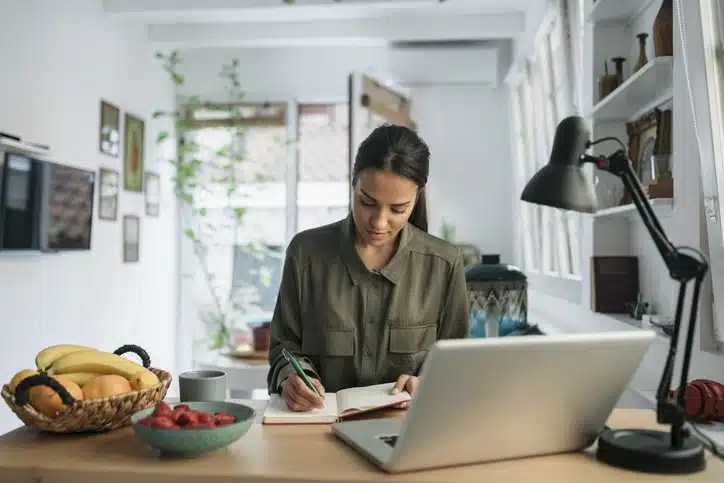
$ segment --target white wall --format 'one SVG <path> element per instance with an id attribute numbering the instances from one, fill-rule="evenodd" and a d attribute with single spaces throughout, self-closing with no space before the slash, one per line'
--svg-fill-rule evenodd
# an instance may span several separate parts
<path id="1" fill-rule="evenodd" d="M 438 233 L 444 219 L 455 227 L 455 241 L 463 243 L 474 243 L 485 253 L 499 253 L 503 262 L 512 263 L 514 255 L 511 188 L 513 164 L 510 155 L 508 105 L 503 88 L 493 89 L 470 87 L 431 87 L 412 89 L 413 115 L 418 123 L 421 136 L 429 143 L 432 157 L 428 186 L 429 198 L 430 232 Z"/>
<path id="2" fill-rule="evenodd" d="M 2 308 L 3 336 L 0 340 L 0 379 L 7 382 L 17 370 L 33 366 L 36 352 L 46 346 L 59 343 L 80 343 L 111 351 L 124 343 L 137 343 L 148 350 L 154 366 L 164 368 L 175 374 L 175 324 L 177 272 L 176 204 L 173 199 L 166 165 L 156 160 L 155 140 L 158 124 L 149 118 L 155 108 L 169 108 L 173 102 L 172 88 L 157 65 L 145 40 L 145 28 L 112 23 L 102 16 L 102 3 L 94 0 L 79 0 L 63 3 L 50 0 L 26 0 L 22 2 L 3 2 L 0 6 L 0 56 L 3 74 L 0 78 L 0 131 L 15 133 L 28 140 L 50 145 L 55 160 L 91 170 L 103 166 L 121 170 L 123 161 L 98 153 L 99 102 L 102 97 L 146 120 L 146 167 L 162 174 L 162 199 L 159 218 L 145 217 L 143 194 L 121 192 L 118 222 L 98 221 L 95 209 L 91 252 L 16 256 L 0 253 L 0 304 Z M 122 264 L 122 214 L 138 214 L 141 219 L 140 264 Z M 0 409 L 0 433 L 20 423 L 7 408 Z"/>
<path id="3" fill-rule="evenodd" d="M 429 187 L 431 231 L 438 235 L 443 218 L 455 224 L 458 241 L 477 244 L 486 252 L 501 253 L 505 260 L 512 260 L 513 254 L 510 190 L 512 167 L 509 151 L 508 113 L 504 90 L 472 84 L 471 80 L 497 78 L 500 66 L 509 63 L 509 50 L 491 60 L 488 48 L 475 51 L 449 51 L 449 64 L 429 70 L 432 77 L 435 69 L 448 69 L 446 80 L 460 79 L 460 83 L 422 85 L 418 76 L 414 85 L 407 86 L 411 92 L 413 116 L 423 137 L 429 144 L 433 155 Z M 250 99 L 296 99 L 301 102 L 345 101 L 347 97 L 347 76 L 354 71 L 362 71 L 385 79 L 399 70 L 399 53 L 391 57 L 389 50 L 379 47 L 341 48 L 300 48 L 190 50 L 182 53 L 183 63 L 181 69 L 188 81 L 180 93 L 188 95 L 220 96 L 221 86 L 215 78 L 220 66 L 234 58 L 240 59 L 241 84 Z M 481 67 L 489 64 L 494 76 Z M 469 69 L 459 59 L 468 59 Z"/>

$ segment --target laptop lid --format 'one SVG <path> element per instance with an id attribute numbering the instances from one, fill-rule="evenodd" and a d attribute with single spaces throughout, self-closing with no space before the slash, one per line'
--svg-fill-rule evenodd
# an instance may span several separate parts
<path id="1" fill-rule="evenodd" d="M 652 330 L 633 330 L 599 333 L 447 340 L 437 341 L 431 348 L 420 373 L 420 388 L 410 408 L 387 466 L 391 472 L 575 451 L 586 447 L 594 442 L 656 336 Z"/>

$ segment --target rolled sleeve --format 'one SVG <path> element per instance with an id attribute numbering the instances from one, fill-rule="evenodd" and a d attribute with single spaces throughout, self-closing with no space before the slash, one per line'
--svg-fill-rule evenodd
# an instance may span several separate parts
<path id="1" fill-rule="evenodd" d="M 302 339 L 301 280 L 300 272 L 290 244 L 289 251 L 284 263 L 280 287 L 270 327 L 270 347 L 268 359 L 270 367 L 267 378 L 269 394 L 278 393 L 280 384 L 289 376 L 294 373 L 294 370 L 284 357 L 281 351 L 285 348 L 297 357 L 302 369 L 312 377 L 319 378 L 316 370 L 310 360 L 300 356 Z"/>

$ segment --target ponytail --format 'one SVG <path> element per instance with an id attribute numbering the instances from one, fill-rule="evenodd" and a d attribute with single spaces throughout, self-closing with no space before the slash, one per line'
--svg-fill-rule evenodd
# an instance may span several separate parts
<path id="1" fill-rule="evenodd" d="M 425 232 L 428 232 L 428 227 L 427 206 L 425 192 L 424 188 L 419 190 L 416 200 L 409 218 L 408 222 L 417 228 Z"/>

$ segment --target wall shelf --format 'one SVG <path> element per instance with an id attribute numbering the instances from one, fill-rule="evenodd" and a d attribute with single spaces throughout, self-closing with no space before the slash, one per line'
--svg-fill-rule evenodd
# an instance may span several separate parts
<path id="1" fill-rule="evenodd" d="M 593 215 L 596 219 L 627 218 L 631 220 L 641 219 L 634 204 L 629 204 L 603 209 L 598 211 Z M 657 198 L 649 200 L 657 216 L 665 215 L 673 211 L 674 200 L 671 198 Z"/>
<path id="2" fill-rule="evenodd" d="M 632 75 L 617 88 L 602 100 L 593 106 L 589 117 L 596 121 L 625 121 L 654 108 L 673 98 L 673 57 L 656 57 L 648 62 L 644 67 Z"/>
<path id="3" fill-rule="evenodd" d="M 620 21 L 626 21 L 636 16 L 652 3 L 654 0 L 597 0 L 593 5 L 586 16 L 587 22 Z"/>

